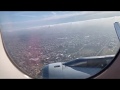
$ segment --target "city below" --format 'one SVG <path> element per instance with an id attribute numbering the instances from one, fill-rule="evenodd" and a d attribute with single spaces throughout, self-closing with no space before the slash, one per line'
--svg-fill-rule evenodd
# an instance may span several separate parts
<path id="1" fill-rule="evenodd" d="M 5 47 L 6 50 L 10 58 L 21 70 L 25 72 L 30 76 L 36 78 L 39 73 L 40 73 L 43 66 L 51 63 L 62 62 L 66 62 L 68 61 L 77 59 L 81 57 L 99 56 L 104 55 L 112 55 L 116 54 L 119 48 L 119 42 L 114 28 L 112 19 L 107 19 L 103 20 L 96 20 L 85 22 L 78 22 L 66 24 L 57 25 L 49 26 L 42 27 L 34 29 L 27 29 L 12 31 L 10 32 L 6 30 L 7 31 L 2 31 L 3 40 Z"/>

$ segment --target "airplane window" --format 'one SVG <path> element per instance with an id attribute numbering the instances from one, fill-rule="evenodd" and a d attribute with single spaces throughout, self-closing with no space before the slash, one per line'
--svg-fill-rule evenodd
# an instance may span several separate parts
<path id="1" fill-rule="evenodd" d="M 88 78 L 96 74 L 105 68 L 114 58 L 119 48 L 119 41 L 117 35 L 115 31 L 114 24 L 116 21 L 120 22 L 120 12 L 118 11 L 9 11 L 11 12 L 6 11 L 2 11 L 1 13 L 0 11 L 0 25 L 3 42 L 4 48 L 9 58 L 17 68 L 18 68 L 24 73 L 33 78 L 44 79 L 57 79 L 61 78 L 62 79 L 67 78 L 74 79 L 83 79 Z"/>

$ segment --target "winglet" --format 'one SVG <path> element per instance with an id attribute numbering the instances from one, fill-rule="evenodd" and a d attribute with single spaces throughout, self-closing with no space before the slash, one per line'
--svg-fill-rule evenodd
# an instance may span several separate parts
<path id="1" fill-rule="evenodd" d="M 115 22 L 114 25 L 116 32 L 119 40 L 120 42 L 120 26 L 119 22 Z"/>

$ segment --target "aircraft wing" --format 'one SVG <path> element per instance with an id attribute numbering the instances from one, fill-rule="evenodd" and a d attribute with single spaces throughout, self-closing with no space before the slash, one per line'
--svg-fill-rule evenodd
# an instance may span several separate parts
<path id="1" fill-rule="evenodd" d="M 102 56 L 86 57 L 82 57 L 82 58 L 70 61 L 64 63 L 63 61 L 63 63 L 61 62 L 49 64 L 43 67 L 42 71 L 42 75 L 43 79 L 84 79 L 90 77 L 90 76 L 95 74 L 99 71 L 106 65 L 114 58 L 114 55 L 105 55 L 107 56 Z"/>

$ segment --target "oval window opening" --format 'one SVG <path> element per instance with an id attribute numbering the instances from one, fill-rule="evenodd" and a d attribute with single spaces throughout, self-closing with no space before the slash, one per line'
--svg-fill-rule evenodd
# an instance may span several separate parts
<path id="1" fill-rule="evenodd" d="M 120 22 L 120 12 L 115 12 L 109 11 L 111 12 L 99 11 L 50 11 L 24 12 L 18 11 L 20 12 L 14 11 L 16 12 L 0 12 L 1 25 L 1 29 L 2 37 L 5 49 L 10 59 L 16 66 L 18 68 L 23 72 L 29 76 L 33 78 L 44 79 L 83 79 L 88 78 L 98 73 L 106 67 L 113 60 L 119 49 L 119 41 L 117 35 L 115 31 L 114 24 L 116 21 Z"/>

